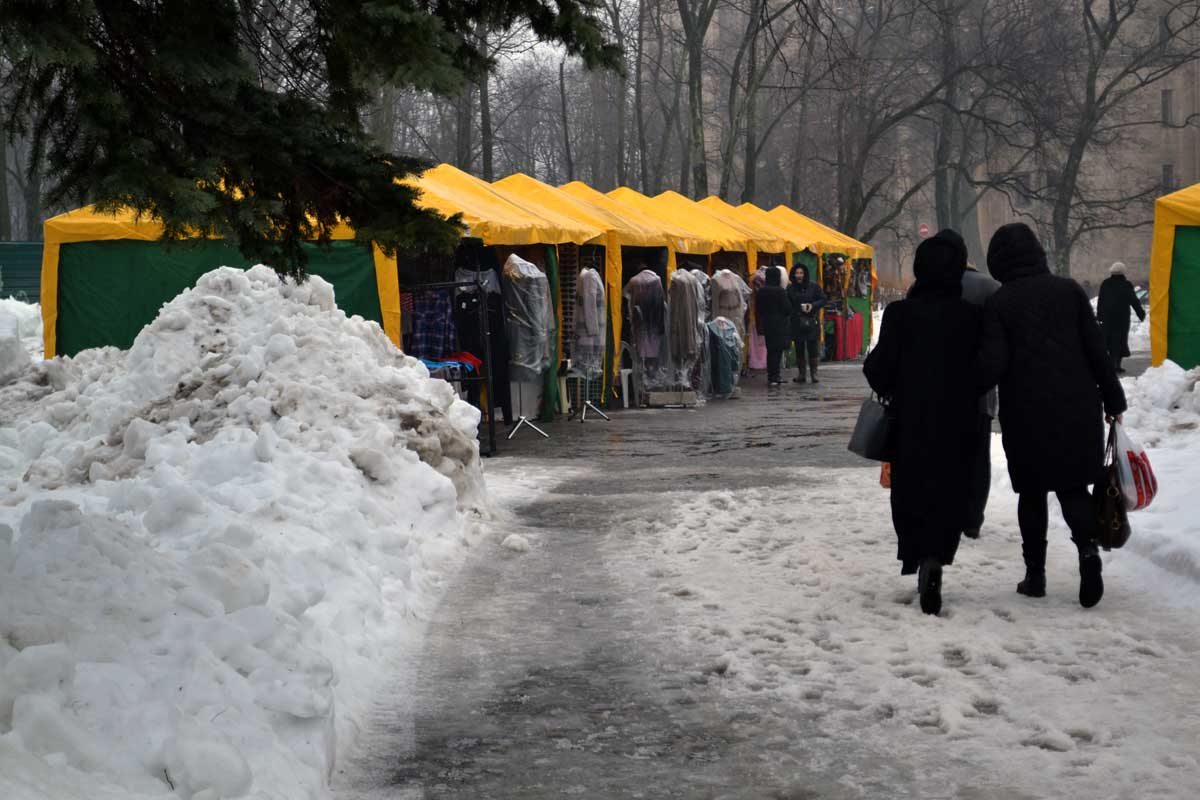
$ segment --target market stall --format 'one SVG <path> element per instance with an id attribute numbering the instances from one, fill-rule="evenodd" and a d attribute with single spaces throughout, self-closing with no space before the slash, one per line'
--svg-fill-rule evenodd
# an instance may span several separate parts
<path id="1" fill-rule="evenodd" d="M 1151 257 L 1150 293 L 1151 355 L 1155 367 L 1168 358 L 1188 370 L 1200 364 L 1200 183 L 1159 198 L 1155 204 L 1155 218 Z"/>

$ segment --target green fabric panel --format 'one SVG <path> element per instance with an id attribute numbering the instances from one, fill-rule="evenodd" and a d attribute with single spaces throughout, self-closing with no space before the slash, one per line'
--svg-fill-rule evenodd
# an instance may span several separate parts
<path id="1" fill-rule="evenodd" d="M 546 245 L 546 272 L 549 282 L 555 322 L 555 332 L 551 347 L 552 353 L 551 366 L 545 371 L 542 402 L 539 416 L 539 420 L 543 422 L 553 421 L 559 407 L 559 391 L 558 372 L 559 362 L 557 342 L 557 330 L 561 319 L 559 291 L 559 278 L 557 256 L 557 248 L 553 245 Z"/>
<path id="2" fill-rule="evenodd" d="M 25 302 L 34 303 L 39 302 L 40 292 L 41 264 L 44 245 L 40 242 L 0 242 L 0 297 L 10 297 Z"/>
<path id="3" fill-rule="evenodd" d="M 850 309 L 865 316 L 863 328 L 863 341 L 862 352 L 866 352 L 870 345 L 871 337 L 871 300 L 868 298 L 860 298 L 848 297 L 847 302 Z"/>
<path id="4" fill-rule="evenodd" d="M 1178 226 L 1175 233 L 1169 292 L 1167 357 L 1185 369 L 1190 369 L 1200 365 L 1200 226 Z"/>
<path id="5" fill-rule="evenodd" d="M 819 267 L 819 260 L 816 254 L 809 250 L 804 250 L 793 254 L 793 267 L 799 265 L 808 266 L 810 277 L 814 276 L 818 273 Z"/>
<path id="6" fill-rule="evenodd" d="M 205 273 L 221 265 L 245 269 L 249 266 L 236 248 L 222 241 L 185 242 L 169 247 L 161 243 L 130 240 L 69 243 L 61 247 L 59 277 L 58 353 L 72 356 L 85 348 L 109 345 L 127 349 L 141 329 L 154 319 L 162 305 L 193 285 Z M 328 249 L 306 244 L 309 260 L 308 271 L 329 281 L 334 287 L 338 305 L 347 313 L 381 322 L 381 312 L 371 250 L 352 242 L 333 242 Z"/>

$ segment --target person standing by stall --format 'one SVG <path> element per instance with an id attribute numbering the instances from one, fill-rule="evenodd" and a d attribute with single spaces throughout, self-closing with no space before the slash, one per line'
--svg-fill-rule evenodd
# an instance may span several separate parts
<path id="1" fill-rule="evenodd" d="M 790 341 L 790 320 L 792 311 L 787 292 L 782 286 L 782 269 L 778 267 L 768 267 L 765 271 L 765 286 L 758 291 L 755 298 L 756 324 L 759 333 L 765 340 L 767 352 L 767 381 L 769 386 L 781 386 L 781 362 L 783 354 Z"/>
<path id="2" fill-rule="evenodd" d="M 806 383 L 805 362 L 806 355 L 812 382 L 818 383 L 820 324 L 820 310 L 825 306 L 826 298 L 820 287 L 810 279 L 808 266 L 801 264 L 793 268 L 787 294 L 791 309 L 791 335 L 795 346 L 798 374 L 793 382 Z"/>
<path id="3" fill-rule="evenodd" d="M 1123 263 L 1115 262 L 1110 271 L 1110 277 L 1102 282 L 1097 303 L 1097 316 L 1103 332 L 1108 355 L 1118 373 L 1124 373 L 1121 363 L 1122 359 L 1129 356 L 1128 337 L 1130 326 L 1130 311 L 1135 312 L 1140 320 L 1144 320 L 1146 314 L 1133 286 L 1126 276 L 1126 269 Z"/>

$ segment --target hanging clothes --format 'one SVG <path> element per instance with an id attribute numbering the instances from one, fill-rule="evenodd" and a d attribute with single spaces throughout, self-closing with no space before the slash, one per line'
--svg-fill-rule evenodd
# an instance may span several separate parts
<path id="1" fill-rule="evenodd" d="M 749 355 L 748 360 L 749 368 L 755 370 L 765 370 L 767 366 L 767 353 L 765 339 L 758 331 L 755 325 L 749 332 Z M 752 295 L 756 298 L 758 291 L 766 285 L 766 267 L 760 267 L 751 278 Z"/>
<path id="2" fill-rule="evenodd" d="M 602 373 L 606 342 L 607 325 L 606 312 L 606 299 L 604 283 L 598 271 L 591 268 L 585 268 L 579 273 L 576 284 L 575 313 L 575 339 L 572 350 L 575 367 L 586 375 L 593 376 Z"/>
<path id="3" fill-rule="evenodd" d="M 500 277 L 493 268 L 479 271 L 465 268 L 458 268 L 455 272 L 455 281 L 461 283 L 469 283 L 482 284 L 486 293 L 499 295 L 502 291 Z M 476 286 L 463 286 L 458 289 L 458 293 L 472 293 L 476 291 Z"/>
<path id="4" fill-rule="evenodd" d="M 628 314 L 630 321 L 630 337 L 635 351 L 641 359 L 656 359 L 660 357 L 666 331 L 666 302 L 662 282 L 658 275 L 650 270 L 644 270 L 629 281 L 624 290 L 624 296 L 628 304 Z"/>
<path id="5" fill-rule="evenodd" d="M 702 295 L 701 298 L 702 320 L 705 324 L 713 319 L 713 285 L 710 277 L 705 270 L 693 267 L 688 271 L 698 280 Z"/>
<path id="6" fill-rule="evenodd" d="M 449 291 L 444 290 L 417 292 L 413 299 L 413 315 L 414 325 L 409 354 L 417 358 L 434 361 L 441 361 L 449 354 L 459 349 L 453 319 L 453 307 Z"/>
<path id="7" fill-rule="evenodd" d="M 487 291 L 482 298 L 473 286 L 459 293 L 455 299 L 454 317 L 460 348 L 481 360 L 487 359 L 487 346 L 490 345 L 491 372 L 493 397 L 488 399 L 491 405 L 499 405 L 502 409 L 504 421 L 511 425 L 513 421 L 511 395 L 509 388 L 509 352 L 502 298 L 500 292 L 500 281 L 494 270 L 489 270 L 495 278 L 496 292 Z M 473 384 L 468 389 L 468 400 L 481 407 L 483 396 L 481 384 Z M 481 325 L 480 304 L 485 304 L 487 331 L 486 342 Z"/>
<path id="8" fill-rule="evenodd" d="M 709 337 L 709 348 L 711 355 L 711 392 L 715 397 L 726 398 L 732 395 L 739 382 L 743 344 L 734 324 L 727 318 L 719 317 L 706 325 Z"/>
<path id="9" fill-rule="evenodd" d="M 750 287 L 741 276 L 727 269 L 722 269 L 712 277 L 712 319 L 724 318 L 729 320 L 735 327 L 740 338 L 745 342 L 746 332 L 746 318 L 752 293 Z"/>
<path id="10" fill-rule="evenodd" d="M 537 382 L 552 363 L 555 322 L 548 278 L 533 264 L 512 253 L 506 261 L 503 270 L 503 287 L 509 343 L 511 374 L 516 381 Z"/>

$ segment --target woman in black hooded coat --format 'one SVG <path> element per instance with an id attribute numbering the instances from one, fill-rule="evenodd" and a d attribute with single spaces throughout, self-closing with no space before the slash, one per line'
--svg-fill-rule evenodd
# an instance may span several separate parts
<path id="1" fill-rule="evenodd" d="M 906 298 L 886 306 L 879 341 L 866 360 L 863 370 L 874 392 L 891 401 L 896 431 L 892 446 L 891 507 L 903 575 L 920 571 L 918 583 L 922 610 L 933 615 L 941 610 L 941 568 L 952 563 L 967 521 L 970 480 L 975 452 L 979 397 L 982 393 L 972 373 L 981 331 L 981 309 L 961 299 L 961 280 L 967 264 L 961 248 L 940 234 L 919 245 L 914 264 L 916 281 Z"/>
<path id="2" fill-rule="evenodd" d="M 767 360 L 768 384 L 772 386 L 781 385 L 781 365 L 783 353 L 790 343 L 790 319 L 792 310 L 786 290 L 782 286 L 782 268 L 771 266 L 766 268 L 766 285 L 758 290 L 755 300 L 755 315 L 758 332 L 764 337 L 767 350 Z"/>
<path id="3" fill-rule="evenodd" d="M 1044 597 L 1048 517 L 1047 494 L 1055 491 L 1079 553 L 1081 578 L 1079 600 L 1085 608 L 1097 604 L 1103 595 L 1102 564 L 1094 539 L 1096 522 L 1088 489 L 1102 474 L 1105 414 L 1116 418 L 1126 410 L 1126 400 L 1086 293 L 1074 280 L 1050 274 L 1045 252 L 1031 229 L 1020 222 L 998 228 L 988 247 L 987 262 L 991 274 L 1003 285 L 986 302 L 980 366 L 984 382 L 999 384 L 999 417 L 1013 490 L 1019 495 L 1018 514 L 1027 575 L 1016 591 L 1031 597 Z"/>

